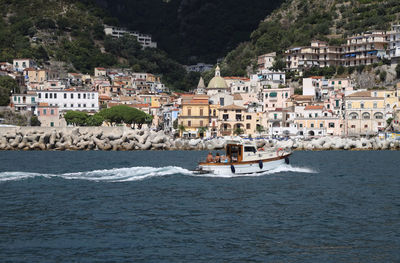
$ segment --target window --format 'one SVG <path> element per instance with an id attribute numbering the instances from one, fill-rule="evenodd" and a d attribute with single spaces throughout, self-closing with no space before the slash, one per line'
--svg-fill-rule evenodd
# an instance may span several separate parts
<path id="1" fill-rule="evenodd" d="M 200 120 L 200 127 L 203 127 L 203 122 L 204 121 Z"/>
<path id="2" fill-rule="evenodd" d="M 45 97 L 47 100 L 48 97 L 48 93 L 45 93 Z"/>
<path id="3" fill-rule="evenodd" d="M 240 114 L 236 114 L 235 119 L 236 117 L 236 121 L 241 121 L 242 119 L 242 115 Z"/>
<path id="4" fill-rule="evenodd" d="M 86 104 L 83 104 L 83 107 L 86 108 Z"/>
<path id="5" fill-rule="evenodd" d="M 377 102 L 374 102 L 373 104 L 373 108 L 377 108 Z"/>
<path id="6" fill-rule="evenodd" d="M 17 97 L 15 95 L 14 97 L 14 101 L 17 101 Z"/>
<path id="7" fill-rule="evenodd" d="M 318 113 L 313 114 L 316 116 L 314 117 L 318 117 Z"/>
<path id="8" fill-rule="evenodd" d="M 320 128 L 323 128 L 324 127 L 323 123 L 320 123 Z"/>
<path id="9" fill-rule="evenodd" d="M 79 93 L 77 95 L 79 100 L 81 98 L 81 94 Z"/>
<path id="10" fill-rule="evenodd" d="M 51 109 L 50 114 L 50 115 L 54 115 L 54 109 Z"/>
<path id="11" fill-rule="evenodd" d="M 191 121 L 188 121 L 188 127 L 191 127 Z"/>
<path id="12" fill-rule="evenodd" d="M 68 107 L 67 106 L 67 104 L 64 104 L 64 108 Z"/>
<path id="13" fill-rule="evenodd" d="M 370 114 L 366 112 L 362 114 L 362 118 L 365 119 L 370 119 Z"/>
<path id="14" fill-rule="evenodd" d="M 223 114 L 223 120 L 226 121 L 228 120 L 229 116 L 228 114 Z"/>
<path id="15" fill-rule="evenodd" d="M 251 125 L 249 123 L 247 124 L 246 125 L 246 129 L 251 129 Z"/>
<path id="16" fill-rule="evenodd" d="M 50 125 L 52 127 L 54 127 L 54 122 L 51 122 Z"/>
<path id="17" fill-rule="evenodd" d="M 81 104 L 78 104 L 78 107 L 81 107 Z"/>
<path id="18" fill-rule="evenodd" d="M 95 104 L 92 104 L 93 109 L 95 106 Z"/>
<path id="19" fill-rule="evenodd" d="M 274 114 L 274 118 L 276 121 L 277 118 L 277 114 Z"/>
<path id="20" fill-rule="evenodd" d="M 358 119 L 358 114 L 354 112 L 349 115 L 350 119 Z"/>
<path id="21" fill-rule="evenodd" d="M 74 98 L 73 93 L 70 94 L 70 95 L 71 100 L 72 99 Z"/>
<path id="22" fill-rule="evenodd" d="M 364 128 L 368 128 L 368 125 L 365 125 Z"/>
<path id="23" fill-rule="evenodd" d="M 383 119 L 383 114 L 379 112 L 374 114 L 375 119 Z"/>
<path id="24" fill-rule="evenodd" d="M 360 106 L 363 110 L 364 106 L 364 102 L 361 102 Z"/>
<path id="25" fill-rule="evenodd" d="M 203 109 L 201 107 L 200 112 L 200 116 L 203 116 Z M 202 126 L 202 125 L 201 124 L 201 126 Z"/>
<path id="26" fill-rule="evenodd" d="M 67 95 L 68 94 L 64 93 L 64 99 L 67 99 Z"/>
<path id="27" fill-rule="evenodd" d="M 351 128 L 355 129 L 353 128 L 357 127 L 355 125 L 351 125 Z"/>
<path id="28" fill-rule="evenodd" d="M 330 128 L 334 128 L 335 127 L 335 123 L 329 123 L 328 126 Z"/>
<path id="29" fill-rule="evenodd" d="M 45 108 L 43 111 L 43 115 L 46 115 L 47 114 L 47 110 Z"/>
<path id="30" fill-rule="evenodd" d="M 348 104 L 348 109 L 351 109 L 352 107 L 352 103 L 350 101 Z"/>
<path id="31" fill-rule="evenodd" d="M 41 98 L 41 93 L 38 93 L 38 98 Z"/>
<path id="32" fill-rule="evenodd" d="M 83 99 L 86 99 L 86 94 L 84 92 L 83 96 Z"/>
<path id="33" fill-rule="evenodd" d="M 188 116 L 189 116 L 193 115 L 191 113 L 191 109 L 190 108 L 186 111 L 188 112 Z"/>
<path id="34" fill-rule="evenodd" d="M 256 153 L 256 151 L 255 147 L 249 146 L 245 146 L 244 148 L 244 152 L 251 152 Z"/>
<path id="35" fill-rule="evenodd" d="M 299 124 L 299 127 L 302 128 L 303 128 L 303 124 Z"/>
<path id="36" fill-rule="evenodd" d="M 314 124 L 312 122 L 311 127 L 312 128 L 314 128 Z"/>
<path id="37" fill-rule="evenodd" d="M 252 118 L 252 116 L 251 115 L 247 115 L 246 118 L 247 120 L 251 120 Z"/>
<path id="38" fill-rule="evenodd" d="M 54 98 L 53 97 L 53 94 L 51 92 L 49 95 L 50 99 Z"/>
<path id="39" fill-rule="evenodd" d="M 34 103 L 35 101 L 35 97 L 31 97 L 31 102 Z"/>
<path id="40" fill-rule="evenodd" d="M 70 107 L 73 108 L 74 106 L 74 104 L 70 104 Z"/>

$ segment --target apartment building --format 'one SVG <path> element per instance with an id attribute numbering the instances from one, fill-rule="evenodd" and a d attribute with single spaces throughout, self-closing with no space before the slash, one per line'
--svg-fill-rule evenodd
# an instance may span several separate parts
<path id="1" fill-rule="evenodd" d="M 50 106 L 58 106 L 60 112 L 63 111 L 73 110 L 74 111 L 87 111 L 91 112 L 99 110 L 99 99 L 98 92 L 88 91 L 82 91 L 60 90 L 42 90 L 37 92 L 37 103 L 46 103 Z"/>
<path id="2" fill-rule="evenodd" d="M 327 42 L 315 40 L 311 42 L 311 46 L 305 47 L 296 47 L 285 51 L 284 58 L 285 56 L 286 68 L 288 70 L 302 71 L 305 69 L 313 67 L 320 67 L 337 66 L 342 65 L 342 61 L 341 57 L 342 47 L 336 46 L 328 46 Z"/>
<path id="3" fill-rule="evenodd" d="M 387 35 L 385 31 L 375 31 L 371 32 L 367 32 L 347 38 L 347 43 L 342 46 L 342 51 L 343 65 L 346 66 L 371 65 L 369 64 L 377 63 L 379 59 L 384 57 L 386 53 Z"/>
<path id="4" fill-rule="evenodd" d="M 247 135 L 254 135 L 256 132 L 256 127 L 261 124 L 260 114 L 253 112 L 248 112 L 246 108 L 233 104 L 226 106 L 218 108 L 218 114 L 219 136 L 230 136 L 237 135 L 236 132 L 240 130 Z"/>
<path id="5" fill-rule="evenodd" d="M 391 31 L 388 32 L 388 42 L 389 42 L 388 46 L 389 56 L 392 62 L 397 63 L 400 61 L 400 25 L 392 25 Z"/>
<path id="6" fill-rule="evenodd" d="M 275 63 L 276 52 L 271 52 L 273 53 L 262 54 L 264 55 L 258 56 L 258 57 L 257 63 L 259 72 L 260 71 L 264 70 L 268 70 L 273 67 L 274 61 Z"/>
<path id="7" fill-rule="evenodd" d="M 185 131 L 181 131 L 181 136 L 192 137 L 198 137 L 199 133 L 199 128 L 205 127 L 209 127 L 209 116 L 210 112 L 209 97 L 205 95 L 183 95 L 182 98 L 182 105 L 181 103 L 182 108 L 181 113 L 178 119 L 178 123 L 184 126 Z"/>
<path id="8" fill-rule="evenodd" d="M 157 43 L 152 41 L 152 39 L 151 35 L 145 34 L 140 33 L 136 31 L 130 31 L 125 28 L 104 25 L 104 31 L 106 35 L 109 35 L 115 38 L 120 38 L 124 36 L 126 34 L 128 34 L 137 38 L 137 40 L 142 46 L 144 48 L 150 47 L 151 48 L 155 48 L 157 47 Z"/>

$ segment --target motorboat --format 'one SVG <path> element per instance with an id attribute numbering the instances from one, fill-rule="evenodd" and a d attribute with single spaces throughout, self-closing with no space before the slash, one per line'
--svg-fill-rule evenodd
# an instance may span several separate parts
<path id="1" fill-rule="evenodd" d="M 255 143 L 253 141 L 241 140 L 231 140 L 226 143 L 225 151 L 226 149 L 226 155 L 221 157 L 220 160 L 211 162 L 200 162 L 194 173 L 205 174 L 209 173 L 218 174 L 245 174 L 260 173 L 272 170 L 289 163 L 289 157 L 292 153 L 291 149 L 275 148 L 257 148 Z"/>

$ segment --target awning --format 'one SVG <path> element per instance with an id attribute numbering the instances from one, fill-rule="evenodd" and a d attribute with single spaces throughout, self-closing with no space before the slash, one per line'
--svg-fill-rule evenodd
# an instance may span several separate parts
<path id="1" fill-rule="evenodd" d="M 377 54 L 377 51 L 371 51 L 367 52 L 367 54 L 372 55 Z"/>
<path id="2" fill-rule="evenodd" d="M 271 92 L 270 95 L 270 97 L 277 97 L 277 92 Z"/>

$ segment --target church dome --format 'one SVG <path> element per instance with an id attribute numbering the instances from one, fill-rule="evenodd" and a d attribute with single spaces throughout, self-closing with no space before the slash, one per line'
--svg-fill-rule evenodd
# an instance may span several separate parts
<path id="1" fill-rule="evenodd" d="M 225 80 L 220 76 L 220 69 L 218 65 L 216 68 L 215 74 L 215 78 L 214 76 L 209 83 L 207 88 L 210 89 L 228 89 L 228 87 Z"/>

